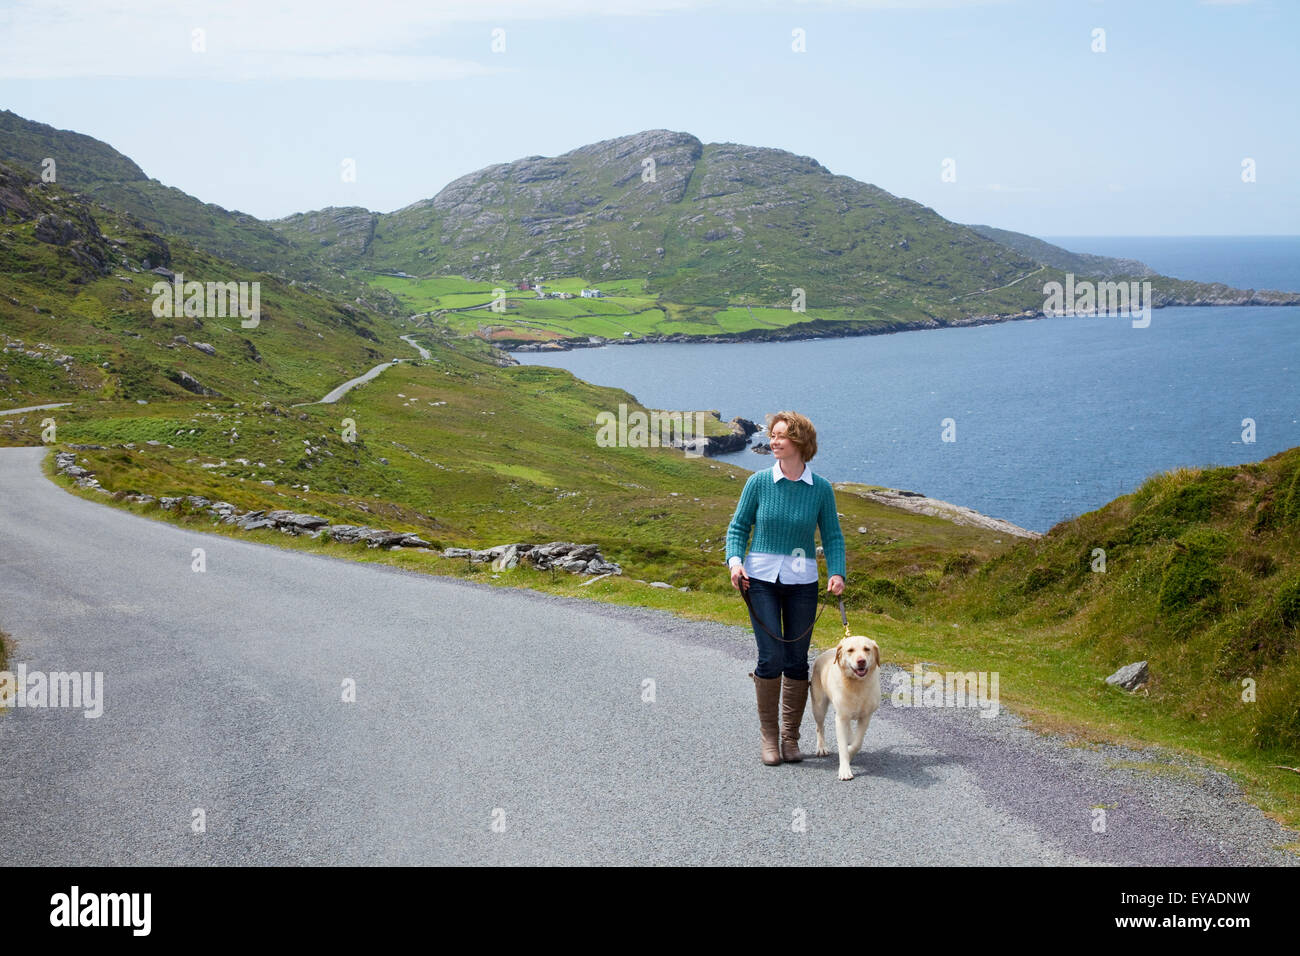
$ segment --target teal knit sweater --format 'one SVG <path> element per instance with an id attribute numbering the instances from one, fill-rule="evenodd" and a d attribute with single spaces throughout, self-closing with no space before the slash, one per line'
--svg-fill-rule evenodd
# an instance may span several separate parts
<path id="1" fill-rule="evenodd" d="M 815 562 L 814 526 L 819 529 L 829 574 L 846 577 L 845 542 L 838 518 L 832 486 L 826 478 L 814 473 L 812 487 L 802 481 L 781 480 L 774 482 L 770 468 L 751 474 L 744 487 L 727 533 L 727 562 L 734 556 L 744 558 L 748 544 L 753 551 L 780 554 L 795 554 L 797 550 Z M 748 542 L 753 529 L 753 541 Z"/>

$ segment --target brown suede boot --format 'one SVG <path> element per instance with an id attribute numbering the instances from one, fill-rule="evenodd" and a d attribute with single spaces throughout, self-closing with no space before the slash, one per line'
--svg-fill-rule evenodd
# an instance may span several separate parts
<path id="1" fill-rule="evenodd" d="M 787 762 L 798 762 L 804 759 L 798 745 L 802 720 L 808 696 L 810 680 L 793 680 L 783 675 L 782 682 L 780 749 L 782 759 Z"/>
<path id="2" fill-rule="evenodd" d="M 782 762 L 779 747 L 779 701 L 781 690 L 781 678 L 777 677 L 767 679 L 758 677 L 749 673 L 755 684 L 761 739 L 761 754 L 763 763 L 770 766 L 778 765 Z"/>

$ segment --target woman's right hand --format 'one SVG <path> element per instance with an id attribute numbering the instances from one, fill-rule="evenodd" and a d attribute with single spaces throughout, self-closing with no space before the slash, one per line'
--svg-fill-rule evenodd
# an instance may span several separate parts
<path id="1" fill-rule="evenodd" d="M 738 563 L 731 568 L 731 579 L 733 588 L 740 590 L 742 586 L 740 582 L 743 580 L 743 588 L 748 591 L 749 584 L 749 580 L 743 565 Z"/>

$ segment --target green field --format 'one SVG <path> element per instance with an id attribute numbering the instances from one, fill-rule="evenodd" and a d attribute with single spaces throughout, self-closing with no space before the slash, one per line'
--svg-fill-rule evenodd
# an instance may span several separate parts
<path id="1" fill-rule="evenodd" d="M 372 276 L 370 281 L 399 300 L 407 313 L 420 323 L 445 328 L 459 335 L 475 335 L 503 344 L 571 339 L 584 341 L 593 336 L 610 339 L 676 335 L 725 337 L 795 328 L 811 323 L 829 333 L 838 322 L 851 330 L 889 330 L 905 324 L 908 319 L 888 319 L 883 309 L 820 308 L 804 312 L 745 304 L 721 307 L 674 301 L 643 294 L 644 280 L 626 279 L 600 283 L 594 286 L 611 294 L 600 298 L 544 299 L 534 292 L 501 286 L 505 292 L 505 312 L 494 312 L 486 307 L 493 299 L 492 286 L 456 277 L 410 279 L 388 276 Z M 585 278 L 564 278 L 543 281 L 543 292 L 564 291 L 574 293 L 593 286 Z M 913 318 L 922 314 L 913 309 Z M 736 295 L 742 301 L 750 297 Z"/>

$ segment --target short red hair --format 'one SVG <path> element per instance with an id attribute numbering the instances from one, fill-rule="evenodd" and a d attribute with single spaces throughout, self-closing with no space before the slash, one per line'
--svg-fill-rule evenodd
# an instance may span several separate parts
<path id="1" fill-rule="evenodd" d="M 799 450 L 801 459 L 806 463 L 811 461 L 816 455 L 818 447 L 815 427 L 806 416 L 792 411 L 781 411 L 766 416 L 768 434 L 770 438 L 772 429 L 777 422 L 784 422 L 787 426 L 786 438 Z"/>

